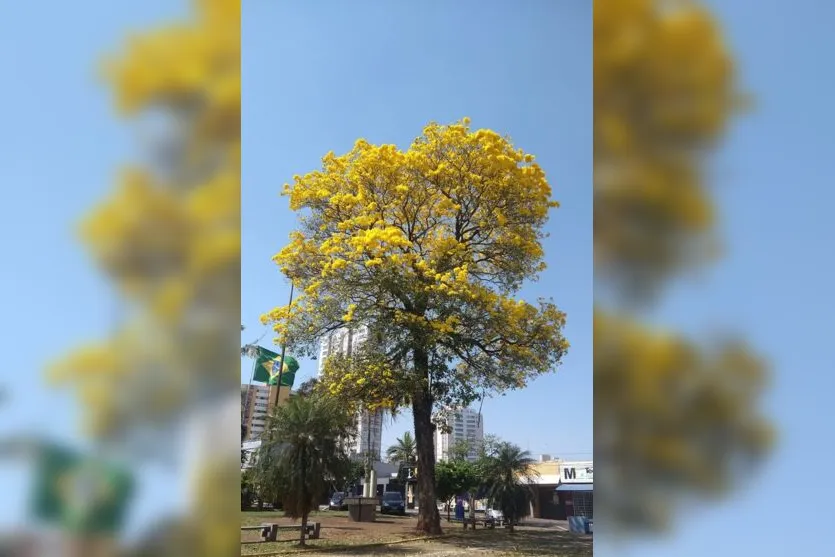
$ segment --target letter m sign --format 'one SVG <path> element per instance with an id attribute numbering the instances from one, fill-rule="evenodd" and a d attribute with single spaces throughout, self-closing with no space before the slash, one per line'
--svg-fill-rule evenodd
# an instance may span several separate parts
<path id="1" fill-rule="evenodd" d="M 564 471 L 564 479 L 567 480 L 572 479 L 576 479 L 576 469 L 574 468 L 565 468 Z"/>

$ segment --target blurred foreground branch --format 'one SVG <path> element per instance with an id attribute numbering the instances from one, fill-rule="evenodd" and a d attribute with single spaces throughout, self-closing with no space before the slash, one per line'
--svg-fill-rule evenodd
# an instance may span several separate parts
<path id="1" fill-rule="evenodd" d="M 767 377 L 766 363 L 741 341 L 722 339 L 715 345 L 689 340 L 671 330 L 651 330 L 643 321 L 641 310 L 659 304 L 664 287 L 685 272 L 711 263 L 718 251 L 714 203 L 706 169 L 710 155 L 722 138 L 731 120 L 745 104 L 736 81 L 735 63 L 724 42 L 715 18 L 699 3 L 646 0 L 601 0 L 594 4 L 594 230 L 595 286 L 594 355 L 595 377 L 594 402 L 595 452 L 598 471 L 597 508 L 602 532 L 656 532 L 672 527 L 680 503 L 693 498 L 725 496 L 769 453 L 773 432 L 757 408 Z"/>

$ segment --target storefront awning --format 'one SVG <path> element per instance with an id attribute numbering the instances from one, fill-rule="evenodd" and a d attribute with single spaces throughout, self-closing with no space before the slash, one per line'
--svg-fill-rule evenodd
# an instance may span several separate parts
<path id="1" fill-rule="evenodd" d="M 593 491 L 593 484 L 589 483 L 590 484 L 562 484 L 558 486 L 555 491 L 567 492 L 565 491 L 578 491 L 589 492 Z"/>

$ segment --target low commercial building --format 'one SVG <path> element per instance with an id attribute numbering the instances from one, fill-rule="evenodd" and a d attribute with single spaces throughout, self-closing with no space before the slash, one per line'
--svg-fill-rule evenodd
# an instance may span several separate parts
<path id="1" fill-rule="evenodd" d="M 584 516 L 593 519 L 593 461 L 570 461 L 551 460 L 538 463 L 534 466 L 539 474 L 536 485 L 530 513 L 532 517 L 560 520 L 566 520 L 572 516 Z"/>
<path id="2" fill-rule="evenodd" d="M 396 464 L 378 461 L 373 462 L 373 468 L 376 474 L 376 495 L 381 497 L 384 492 L 393 490 L 402 491 L 396 480 L 397 474 L 399 468 Z M 356 482 L 349 490 L 349 494 L 354 495 L 359 495 L 363 493 L 363 479 Z"/>
<path id="3" fill-rule="evenodd" d="M 593 461 L 584 461 L 582 462 L 568 462 L 560 464 L 561 476 L 560 485 L 555 488 L 555 493 L 558 507 L 567 519 L 573 516 L 580 516 L 593 519 Z"/>
<path id="4" fill-rule="evenodd" d="M 542 455 L 539 462 L 534 465 L 534 469 L 537 473 L 533 499 L 531 503 L 530 516 L 536 518 L 542 518 L 557 519 L 560 515 L 554 491 L 560 482 L 560 461 L 552 459 L 547 455 Z"/>

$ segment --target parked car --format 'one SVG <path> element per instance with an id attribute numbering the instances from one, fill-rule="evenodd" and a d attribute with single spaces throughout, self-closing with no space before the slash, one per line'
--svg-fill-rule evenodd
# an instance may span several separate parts
<path id="1" fill-rule="evenodd" d="M 405 502 L 401 493 L 394 491 L 386 492 L 383 495 L 380 507 L 381 514 L 394 514 L 405 515 Z"/>
<path id="2" fill-rule="evenodd" d="M 345 502 L 345 493 L 341 492 L 335 492 L 331 498 L 328 506 L 329 510 L 347 510 L 347 505 Z"/>
<path id="3" fill-rule="evenodd" d="M 504 518 L 502 510 L 491 508 L 493 507 L 488 507 L 485 512 L 487 518 L 491 518 L 498 522 L 504 522 Z"/>

